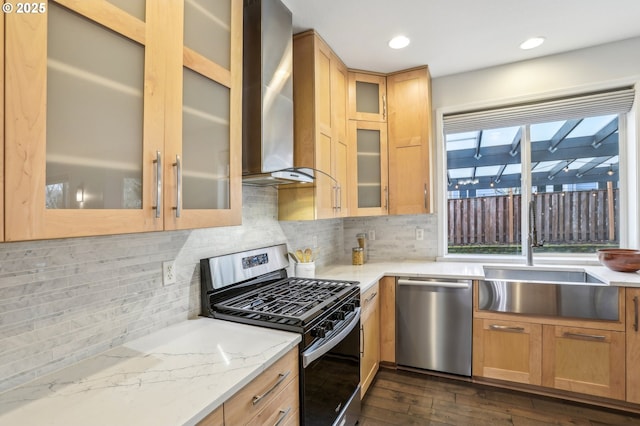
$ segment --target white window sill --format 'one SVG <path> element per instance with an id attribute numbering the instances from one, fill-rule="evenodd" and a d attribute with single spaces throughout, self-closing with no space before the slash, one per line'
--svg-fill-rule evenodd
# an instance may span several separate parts
<path id="1" fill-rule="evenodd" d="M 518 255 L 506 255 L 453 254 L 449 255 L 436 257 L 436 261 L 457 262 L 470 262 L 486 264 L 494 263 L 509 264 L 526 264 L 526 256 Z M 533 261 L 533 265 L 600 265 L 596 254 L 542 254 L 538 255 L 534 254 Z"/>

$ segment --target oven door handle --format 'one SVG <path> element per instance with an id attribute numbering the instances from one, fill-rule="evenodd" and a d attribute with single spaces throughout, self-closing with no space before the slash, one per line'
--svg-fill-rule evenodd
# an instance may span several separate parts
<path id="1" fill-rule="evenodd" d="M 302 361 L 303 369 L 319 358 L 327 353 L 351 333 L 358 324 L 360 317 L 360 307 L 356 307 L 354 312 L 356 312 L 349 323 L 341 329 L 338 333 L 334 335 L 323 344 L 316 348 L 312 348 L 302 353 Z"/>

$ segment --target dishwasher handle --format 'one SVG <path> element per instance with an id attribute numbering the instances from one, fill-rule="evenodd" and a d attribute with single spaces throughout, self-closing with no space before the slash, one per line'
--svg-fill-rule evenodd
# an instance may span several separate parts
<path id="1" fill-rule="evenodd" d="M 459 289 L 468 289 L 471 283 L 467 282 L 456 282 L 436 281 L 414 280 L 407 279 L 403 279 L 399 278 L 396 283 L 401 286 L 410 286 L 433 287 L 439 287 Z"/>

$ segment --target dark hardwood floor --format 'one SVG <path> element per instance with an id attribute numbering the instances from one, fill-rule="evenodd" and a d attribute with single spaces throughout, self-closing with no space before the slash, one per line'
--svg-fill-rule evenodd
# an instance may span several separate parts
<path id="1" fill-rule="evenodd" d="M 640 416 L 612 410 L 594 408 L 590 406 L 544 397 L 468 383 L 459 381 L 428 376 L 417 373 L 381 369 L 362 402 L 362 410 L 360 420 L 360 426 L 407 425 L 514 425 L 519 426 L 542 425 L 640 425 Z"/>

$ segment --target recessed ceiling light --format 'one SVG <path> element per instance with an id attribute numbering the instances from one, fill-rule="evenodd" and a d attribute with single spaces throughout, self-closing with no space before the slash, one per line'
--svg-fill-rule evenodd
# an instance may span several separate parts
<path id="1" fill-rule="evenodd" d="M 390 48 L 395 49 L 400 49 L 405 47 L 409 45 L 410 44 L 410 40 L 407 36 L 399 35 L 401 36 L 397 36 L 390 40 L 388 44 Z"/>
<path id="2" fill-rule="evenodd" d="M 545 41 L 545 37 L 533 37 L 526 40 L 522 43 L 520 44 L 520 48 L 524 50 L 532 49 L 539 46 Z"/>

